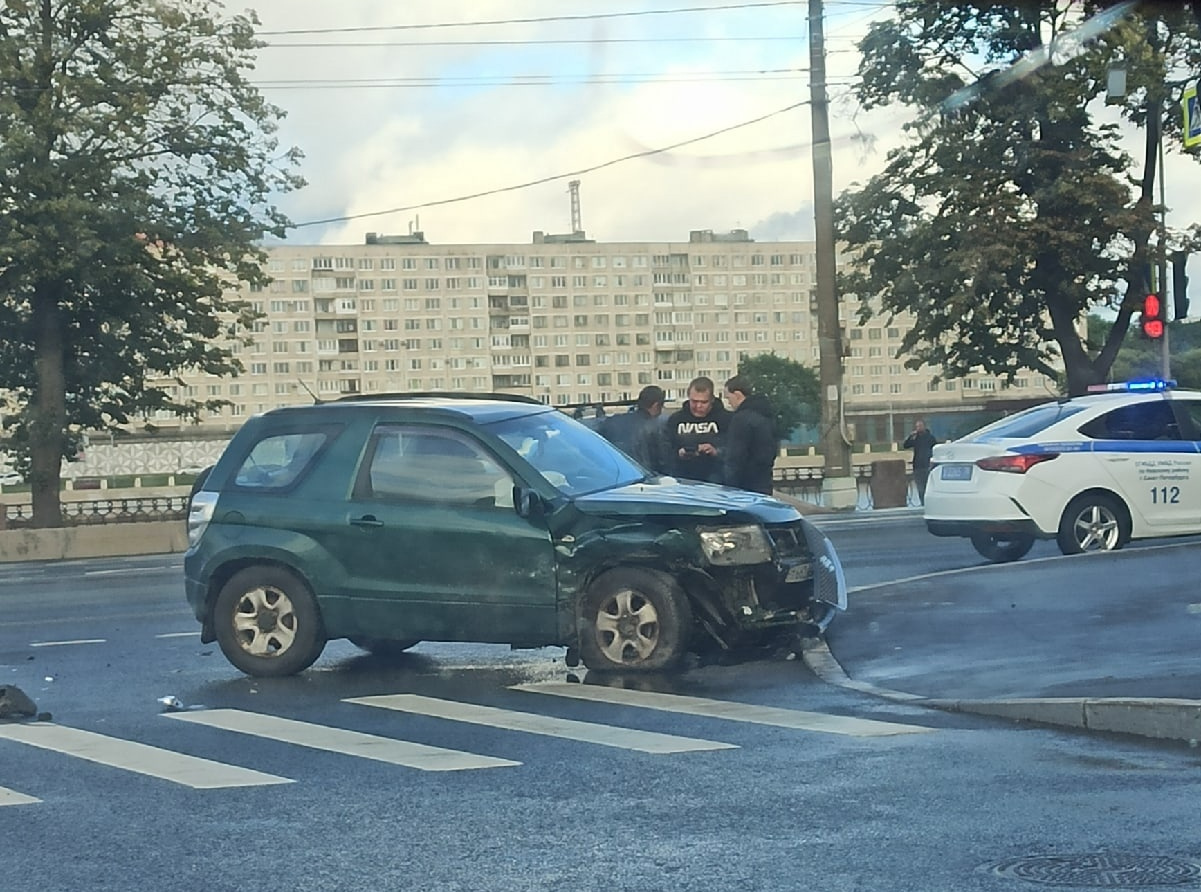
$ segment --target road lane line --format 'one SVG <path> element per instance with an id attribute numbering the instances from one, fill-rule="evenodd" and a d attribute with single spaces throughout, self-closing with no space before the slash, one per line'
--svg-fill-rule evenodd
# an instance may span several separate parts
<path id="1" fill-rule="evenodd" d="M 0 807 L 18 805 L 31 804 L 40 802 L 41 800 L 15 791 L 4 787 L 0 787 Z"/>
<path id="2" fill-rule="evenodd" d="M 468 723 L 555 737 L 654 754 L 676 753 L 739 748 L 732 744 L 656 733 L 551 717 L 410 694 L 399 694 L 350 698 L 346 702 L 378 707 Z"/>
<path id="3" fill-rule="evenodd" d="M 179 638 L 186 637 L 194 637 L 198 638 L 200 634 L 199 630 L 194 631 L 170 633 L 163 633 L 155 635 L 155 639 Z"/>
<path id="4" fill-rule="evenodd" d="M 590 701 L 649 708 L 664 711 L 793 729 L 865 737 L 932 732 L 928 727 L 749 704 L 672 694 L 556 682 L 515 685 L 511 689 L 537 692 Z"/>
<path id="5" fill-rule="evenodd" d="M 49 723 L 0 724 L 0 739 L 7 739 L 84 759 L 108 766 L 154 777 L 196 789 L 259 786 L 294 782 L 289 779 L 179 753 L 140 743 Z"/>
<path id="6" fill-rule="evenodd" d="M 31 642 L 29 646 L 37 648 L 40 647 L 48 647 L 106 643 L 106 639 L 78 639 L 74 640 L 49 641 L 43 642 Z"/>
<path id="7" fill-rule="evenodd" d="M 183 713 L 166 713 L 166 717 L 336 753 L 371 759 L 426 771 L 449 771 L 516 766 L 523 764 L 514 761 L 377 736 L 348 730 L 233 709 L 214 709 Z"/>

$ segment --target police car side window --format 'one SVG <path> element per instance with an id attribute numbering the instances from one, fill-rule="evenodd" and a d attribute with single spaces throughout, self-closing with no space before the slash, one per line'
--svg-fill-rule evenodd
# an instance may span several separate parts
<path id="1" fill-rule="evenodd" d="M 1173 400 L 1183 428 L 1182 434 L 1183 438 L 1192 440 L 1201 439 L 1201 401 L 1195 400 Z"/>
<path id="2" fill-rule="evenodd" d="M 1181 432 L 1169 402 L 1165 400 L 1139 403 L 1118 407 L 1080 427 L 1080 433 L 1094 439 L 1121 440 L 1182 440 Z"/>

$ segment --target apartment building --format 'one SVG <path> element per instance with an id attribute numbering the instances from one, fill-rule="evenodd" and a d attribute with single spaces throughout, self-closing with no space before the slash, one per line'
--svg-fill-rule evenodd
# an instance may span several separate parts
<path id="1" fill-rule="evenodd" d="M 203 420 L 207 426 L 232 429 L 253 414 L 278 406 L 346 395 L 425 390 L 486 391 L 528 395 L 552 405 L 606 403 L 631 399 L 648 383 L 664 387 L 670 404 L 684 400 L 690 379 L 706 374 L 719 384 L 735 373 L 741 356 L 774 353 L 816 368 L 818 364 L 815 250 L 813 243 L 752 241 L 744 230 L 721 233 L 693 231 L 686 242 L 595 242 L 578 233 L 551 236 L 537 231 L 527 244 L 431 244 L 420 231 L 400 236 L 368 235 L 360 245 L 278 245 L 267 248 L 270 285 L 244 296 L 262 313 L 251 347 L 235 346 L 246 372 L 235 379 L 184 375 L 181 397 L 227 399 L 233 404 Z M 907 370 L 897 354 L 907 321 L 878 318 L 860 326 L 855 303 L 843 308 L 845 409 L 862 421 L 866 438 L 886 440 L 915 413 L 977 406 L 995 394 L 1000 383 L 986 377 L 934 382 L 936 369 Z M 1011 397 L 1045 395 L 1042 375 L 1018 380 Z"/>

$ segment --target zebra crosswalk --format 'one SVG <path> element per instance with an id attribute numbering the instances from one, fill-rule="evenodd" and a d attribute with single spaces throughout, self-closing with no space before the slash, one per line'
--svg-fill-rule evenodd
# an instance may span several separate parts
<path id="1" fill-rule="evenodd" d="M 290 783 L 289 779 L 179 753 L 140 743 L 46 722 L 38 723 L 0 725 L 0 739 L 7 739 L 74 756 L 105 765 L 169 781 L 196 789 L 208 789 Z"/>
<path id="2" fill-rule="evenodd" d="M 211 709 L 195 712 L 166 714 L 171 718 L 327 751 L 361 757 L 427 771 L 448 771 L 511 766 L 517 766 L 519 762 L 474 754 L 283 718 L 231 709 Z"/>
<path id="3" fill-rule="evenodd" d="M 240 734 L 421 771 L 446 772 L 519 767 L 518 761 L 245 710 L 216 708 L 163 714 L 174 722 Z M 48 722 L 33 723 L 0 723 L 0 781 L 11 781 L 3 776 L 5 744 L 22 744 L 200 790 L 292 784 L 295 780 L 131 740 Z M 738 750 L 739 745 L 725 741 L 640 730 L 607 723 L 586 721 L 406 693 L 348 698 L 343 703 L 527 734 L 547 736 L 576 743 L 628 750 L 653 756 Z M 925 733 L 933 729 L 920 726 L 664 693 L 575 684 L 537 683 L 512 686 L 511 691 L 571 698 L 601 705 L 630 706 L 721 721 L 762 724 L 798 731 L 869 737 Z M 42 801 L 30 791 L 0 786 L 0 807 L 35 804 Z"/>

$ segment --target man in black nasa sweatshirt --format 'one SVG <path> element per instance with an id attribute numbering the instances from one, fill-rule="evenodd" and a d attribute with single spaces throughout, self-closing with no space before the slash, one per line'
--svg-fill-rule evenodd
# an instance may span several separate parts
<path id="1" fill-rule="evenodd" d="M 713 380 L 703 376 L 694 379 L 688 387 L 688 402 L 668 419 L 666 432 L 670 445 L 669 453 L 674 459 L 674 473 L 675 477 L 722 483 L 722 464 L 719 454 L 722 447 L 722 438 L 729 421 L 729 414 L 723 405 L 716 399 Z"/>

